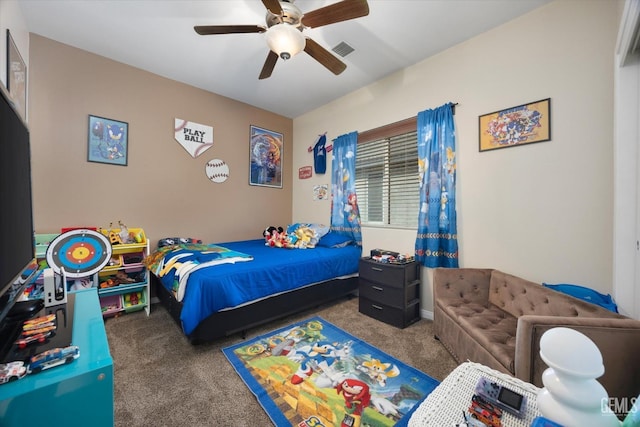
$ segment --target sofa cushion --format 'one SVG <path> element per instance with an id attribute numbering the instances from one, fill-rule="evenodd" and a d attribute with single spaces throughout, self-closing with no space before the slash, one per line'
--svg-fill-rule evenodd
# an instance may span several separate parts
<path id="1" fill-rule="evenodd" d="M 494 269 L 491 276 L 489 294 L 489 303 L 494 305 L 515 317 L 532 314 L 547 316 L 562 316 L 571 317 L 575 316 L 588 317 L 622 317 L 617 314 L 598 306 L 561 293 L 538 284 Z"/>
<path id="2" fill-rule="evenodd" d="M 474 302 L 488 306 L 489 284 L 491 277 L 492 269 L 454 268 L 436 268 L 433 273 L 434 293 L 434 297 L 435 303 L 440 303 L 447 305 L 451 301 L 458 301 L 461 299 L 466 302 Z"/>
<path id="3" fill-rule="evenodd" d="M 504 311 L 492 305 L 486 307 L 480 304 L 460 300 L 455 302 L 451 302 L 442 308 L 448 315 L 457 320 L 461 328 L 497 360 L 510 372 L 514 372 L 514 363 L 516 339 L 517 319 Z"/>

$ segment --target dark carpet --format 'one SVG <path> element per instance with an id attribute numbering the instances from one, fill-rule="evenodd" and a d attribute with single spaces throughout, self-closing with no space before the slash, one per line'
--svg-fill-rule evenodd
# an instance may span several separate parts
<path id="1" fill-rule="evenodd" d="M 114 393 L 115 425 L 119 427 L 144 426 L 268 426 L 273 424 L 254 396 L 227 361 L 221 350 L 225 347 L 244 341 L 239 334 L 210 343 L 196 346 L 191 345 L 165 309 L 159 304 L 154 304 L 149 317 L 142 311 L 106 320 L 105 324 L 114 366 Z M 440 381 L 458 365 L 433 335 L 432 322 L 424 319 L 404 329 L 399 329 L 358 313 L 358 298 L 352 298 L 287 317 L 247 332 L 247 339 L 304 319 L 317 315 L 378 348 Z"/>

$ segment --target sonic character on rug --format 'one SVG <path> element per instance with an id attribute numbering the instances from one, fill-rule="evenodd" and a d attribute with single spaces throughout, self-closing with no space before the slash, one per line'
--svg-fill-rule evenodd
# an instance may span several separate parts
<path id="1" fill-rule="evenodd" d="M 371 379 L 376 382 L 382 387 L 386 386 L 387 379 L 398 376 L 400 372 L 398 368 L 390 363 L 384 363 L 377 359 L 373 359 L 369 361 L 365 361 L 360 365 L 356 366 L 356 369 L 366 374 Z"/>
<path id="2" fill-rule="evenodd" d="M 360 425 L 362 412 L 368 407 L 371 397 L 369 387 L 365 382 L 355 379 L 347 378 L 335 387 L 338 394 L 342 394 L 345 401 L 345 416 L 342 421 L 341 427 L 359 427 Z"/>
<path id="3" fill-rule="evenodd" d="M 335 345 L 325 342 L 316 342 L 310 345 L 305 345 L 297 349 L 292 353 L 288 355 L 289 359 L 301 364 L 298 369 L 291 379 L 291 383 L 295 385 L 300 384 L 315 372 L 319 372 L 314 383 L 319 387 L 334 387 L 341 379 L 336 377 L 338 374 L 331 368 L 335 361 L 347 357 L 350 352 L 350 342 Z"/>

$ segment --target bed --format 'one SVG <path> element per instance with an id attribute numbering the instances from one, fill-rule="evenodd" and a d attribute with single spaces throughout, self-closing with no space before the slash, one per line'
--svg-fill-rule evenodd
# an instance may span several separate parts
<path id="1" fill-rule="evenodd" d="M 207 342 L 237 333 L 245 334 L 247 330 L 276 319 L 329 302 L 357 294 L 358 284 L 358 262 L 361 256 L 361 247 L 353 244 L 319 245 L 309 249 L 291 249 L 266 246 L 263 239 L 202 245 L 176 245 L 156 250 L 149 258 L 152 285 L 159 300 L 167 309 L 192 344 Z M 183 254 L 189 252 L 197 253 L 197 268 L 185 267 Z M 225 254 L 216 261 L 212 261 L 199 255 L 217 251 Z M 172 275 L 182 269 L 179 279 Z"/>

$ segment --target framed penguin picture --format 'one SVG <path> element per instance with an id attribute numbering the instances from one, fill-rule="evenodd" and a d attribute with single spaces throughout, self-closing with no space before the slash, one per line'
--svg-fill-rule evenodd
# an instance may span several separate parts
<path id="1" fill-rule="evenodd" d="M 252 125 L 250 128 L 250 172 L 249 181 L 251 185 L 279 188 L 283 187 L 282 175 L 283 143 L 283 134 L 268 130 Z"/>

